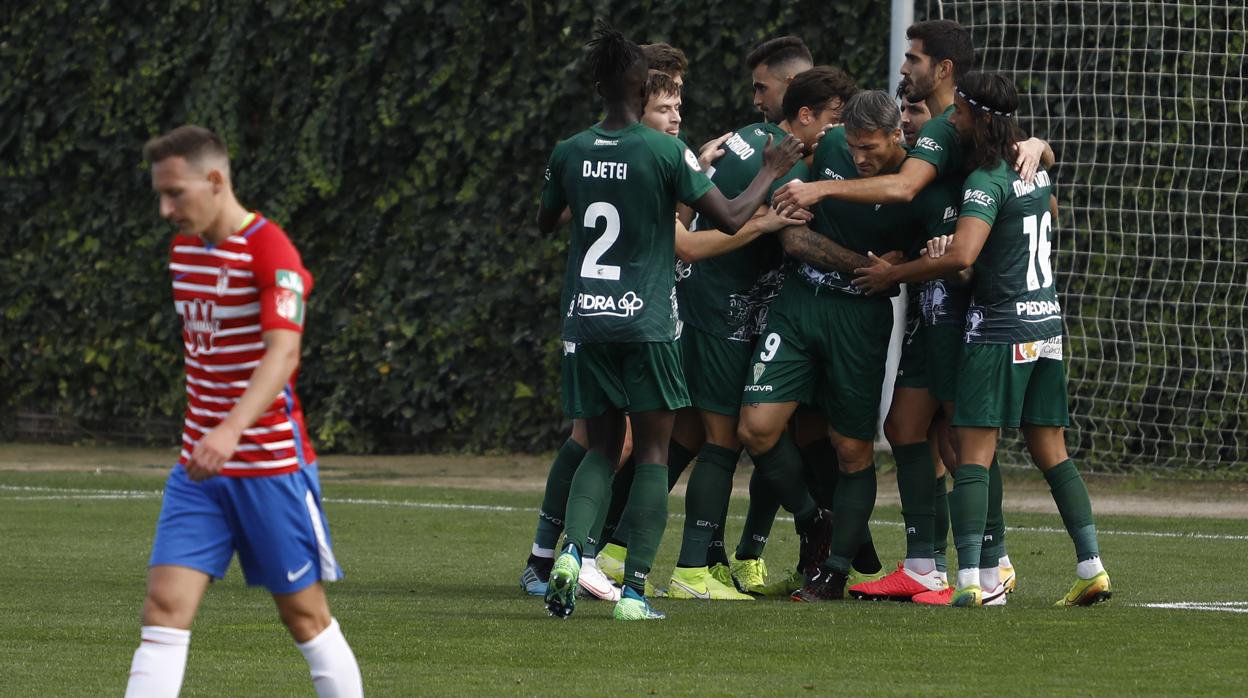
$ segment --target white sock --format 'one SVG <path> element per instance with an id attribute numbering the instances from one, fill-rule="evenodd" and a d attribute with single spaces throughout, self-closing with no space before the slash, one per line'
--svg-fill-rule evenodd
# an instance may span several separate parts
<path id="1" fill-rule="evenodd" d="M 941 582 L 947 586 L 948 582 L 947 572 L 937 572 L 937 575 Z"/>
<path id="2" fill-rule="evenodd" d="M 1007 555 L 1000 556 L 999 561 L 999 567 L 1011 567 L 1013 566 L 1007 553 Z"/>
<path id="3" fill-rule="evenodd" d="M 959 569 L 957 577 L 957 589 L 963 589 L 972 586 L 979 586 L 980 580 L 980 573 L 979 568 L 971 568 L 967 569 Z"/>
<path id="4" fill-rule="evenodd" d="M 554 549 L 550 548 L 541 548 L 535 542 L 532 547 L 532 555 L 541 558 L 553 559 L 555 555 Z"/>
<path id="5" fill-rule="evenodd" d="M 1087 560 L 1081 561 L 1077 563 L 1077 575 L 1082 579 L 1090 579 L 1094 577 L 1105 570 L 1099 556 Z"/>
<path id="6" fill-rule="evenodd" d="M 995 566 L 990 568 L 980 568 L 980 585 L 982 590 L 987 591 L 994 589 L 999 586 L 1001 582 L 1000 577 L 999 567 Z"/>
<path id="7" fill-rule="evenodd" d="M 582 556 L 581 564 L 582 566 L 582 570 L 590 569 L 597 570 L 598 568 L 595 557 Z"/>
<path id="8" fill-rule="evenodd" d="M 142 626 L 141 631 L 141 644 L 134 654 L 125 697 L 130 698 L 177 698 L 184 676 L 189 646 L 190 630 L 156 626 Z"/>
<path id="9" fill-rule="evenodd" d="M 903 564 L 904 568 L 919 575 L 926 575 L 932 573 L 936 568 L 934 558 L 906 558 Z"/>
<path id="10" fill-rule="evenodd" d="M 315 689 L 319 698 L 362 698 L 363 694 L 361 674 L 355 657 L 342 632 L 336 619 L 331 619 L 330 625 L 320 634 L 306 643 L 295 643 L 308 662 Z"/>

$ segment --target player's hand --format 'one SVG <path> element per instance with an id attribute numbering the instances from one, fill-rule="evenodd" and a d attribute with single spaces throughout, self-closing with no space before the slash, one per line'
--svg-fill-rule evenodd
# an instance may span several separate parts
<path id="1" fill-rule="evenodd" d="M 1044 142 L 1034 137 L 1015 144 L 1016 160 L 1013 166 L 1023 183 L 1030 183 L 1038 170 L 1045 148 Z"/>
<path id="2" fill-rule="evenodd" d="M 699 150 L 698 160 L 699 164 L 704 171 L 708 169 L 716 160 L 724 155 L 726 151 L 720 146 L 733 135 L 731 131 L 724 134 L 703 144 Z"/>
<path id="3" fill-rule="evenodd" d="M 188 477 L 194 481 L 202 481 L 217 475 L 236 450 L 242 433 L 223 423 L 204 435 L 196 444 L 186 466 Z"/>
<path id="4" fill-rule="evenodd" d="M 891 265 L 903 263 L 906 259 L 905 254 L 899 250 L 892 250 L 879 257 Z"/>
<path id="5" fill-rule="evenodd" d="M 933 259 L 941 258 L 947 251 L 950 245 L 953 243 L 954 235 L 942 235 L 929 239 L 921 253 L 926 255 Z"/>
<path id="6" fill-rule="evenodd" d="M 830 130 L 844 126 L 840 122 L 833 124 L 826 124 L 821 128 L 819 133 L 816 137 L 816 142 L 815 149 L 821 141 L 822 137 Z"/>
<path id="7" fill-rule="evenodd" d="M 852 280 L 852 284 L 866 292 L 866 295 L 875 295 L 886 291 L 896 284 L 891 280 L 891 271 L 894 265 L 872 252 L 868 252 L 868 257 L 871 262 L 871 266 L 858 268 L 854 270 L 856 277 Z"/>
<path id="8" fill-rule="evenodd" d="M 763 154 L 764 167 L 768 168 L 779 177 L 788 172 L 803 155 L 803 143 L 791 134 L 787 135 L 777 144 L 773 144 L 773 137 L 769 134 L 766 148 Z"/>
<path id="9" fill-rule="evenodd" d="M 794 180 L 787 183 L 777 190 L 773 196 L 773 207 L 783 215 L 790 216 L 794 215 L 798 209 L 807 209 L 820 201 L 813 183 Z"/>
<path id="10" fill-rule="evenodd" d="M 813 217 L 812 213 L 801 208 L 791 216 L 782 215 L 774 209 L 768 207 L 765 213 L 759 213 L 756 217 L 762 234 L 773 233 L 786 227 L 807 224 Z"/>

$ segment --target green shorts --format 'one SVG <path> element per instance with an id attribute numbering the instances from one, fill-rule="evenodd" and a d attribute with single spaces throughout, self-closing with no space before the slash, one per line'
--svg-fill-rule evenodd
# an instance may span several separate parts
<path id="1" fill-rule="evenodd" d="M 562 403 L 565 414 L 572 418 L 590 418 L 600 416 L 613 407 L 633 413 L 661 410 L 676 410 L 690 405 L 681 363 L 680 347 L 678 341 L 666 342 L 598 343 L 576 344 L 565 342 L 562 366 Z"/>
<path id="2" fill-rule="evenodd" d="M 893 308 L 888 298 L 852 297 L 834 290 L 819 290 L 800 278 L 790 276 L 770 307 L 767 329 L 754 348 L 742 402 L 746 404 L 792 402 L 812 404 L 821 408 L 831 427 L 844 436 L 869 441 L 875 438 L 888 347 L 893 324 Z"/>
<path id="3" fill-rule="evenodd" d="M 902 348 L 894 384 L 895 388 L 902 388 L 925 389 L 929 388 L 924 345 L 926 327 L 920 324 L 916 324 L 907 331 L 903 338 Z"/>
<path id="4" fill-rule="evenodd" d="M 954 402 L 956 396 L 959 365 L 962 351 L 965 344 L 963 327 L 951 324 L 941 324 L 925 327 L 923 331 L 926 364 L 927 388 L 939 402 Z"/>
<path id="5" fill-rule="evenodd" d="M 685 323 L 679 340 L 688 391 L 693 408 L 734 417 L 739 414 L 741 403 L 741 393 L 746 377 L 753 346 L 752 342 L 738 341 L 720 337 L 704 332 Z"/>
<path id="6" fill-rule="evenodd" d="M 1047 340 L 1014 344 L 965 344 L 962 349 L 953 422 L 955 426 L 982 427 L 1018 427 L 1023 424 L 1042 426 L 1069 426 L 1069 420 L 1064 359 L 1062 353 L 1062 340 L 1060 336 Z"/>

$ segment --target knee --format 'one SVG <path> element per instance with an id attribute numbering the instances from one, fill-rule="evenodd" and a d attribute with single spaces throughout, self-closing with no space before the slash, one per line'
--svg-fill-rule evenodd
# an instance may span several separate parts
<path id="1" fill-rule="evenodd" d="M 883 424 L 884 435 L 891 446 L 895 448 L 902 445 L 912 443 L 904 440 L 906 435 L 905 431 L 899 421 L 894 416 L 891 411 Z"/>
<path id="2" fill-rule="evenodd" d="M 778 441 L 780 434 L 778 430 L 770 429 L 743 419 L 738 426 L 736 434 L 738 439 L 751 454 L 760 454 L 771 450 Z"/>
<path id="3" fill-rule="evenodd" d="M 296 642 L 307 642 L 316 637 L 330 625 L 331 617 L 328 608 L 322 609 L 303 609 L 279 608 L 279 614 L 281 621 L 287 628 Z"/>
<path id="4" fill-rule="evenodd" d="M 861 441 L 854 439 L 840 439 L 833 443 L 837 454 L 840 471 L 846 473 L 855 473 L 865 470 L 873 464 L 874 446 L 870 441 Z"/>
<path id="5" fill-rule="evenodd" d="M 148 626 L 156 626 L 185 629 L 189 629 L 194 615 L 194 608 L 182 603 L 177 596 L 162 594 L 157 590 L 149 590 L 142 607 L 142 624 Z"/>

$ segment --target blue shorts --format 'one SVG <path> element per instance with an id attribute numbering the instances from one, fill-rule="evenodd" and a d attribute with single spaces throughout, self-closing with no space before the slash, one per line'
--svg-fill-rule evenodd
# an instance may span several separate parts
<path id="1" fill-rule="evenodd" d="M 327 521 L 322 511 L 316 463 L 282 475 L 239 478 L 220 475 L 201 482 L 190 481 L 182 465 L 175 465 L 167 479 L 149 565 L 177 565 L 197 570 L 222 579 L 236 550 L 247 585 L 266 587 L 272 594 L 290 594 L 304 589 L 318 581 L 337 581 L 343 574 L 332 552 Z"/>

